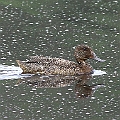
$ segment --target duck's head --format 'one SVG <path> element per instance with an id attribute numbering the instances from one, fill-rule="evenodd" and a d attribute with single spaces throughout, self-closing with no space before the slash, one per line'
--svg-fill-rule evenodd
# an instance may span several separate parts
<path id="1" fill-rule="evenodd" d="M 93 50 L 88 46 L 86 45 L 79 45 L 77 46 L 76 46 L 74 55 L 78 63 L 81 63 L 81 61 L 84 61 L 88 59 L 94 59 L 101 62 L 104 62 L 106 60 L 103 60 L 97 57 Z"/>

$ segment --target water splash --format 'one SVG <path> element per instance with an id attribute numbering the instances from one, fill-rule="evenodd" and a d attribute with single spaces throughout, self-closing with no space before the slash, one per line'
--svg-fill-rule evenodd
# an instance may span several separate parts
<path id="1" fill-rule="evenodd" d="M 107 74 L 105 71 L 98 70 L 94 70 L 94 73 L 91 75 L 94 76 L 100 75 Z"/>
<path id="2" fill-rule="evenodd" d="M 21 68 L 17 67 L 12 65 L 13 66 L 4 65 L 0 65 L 0 80 L 11 79 L 15 79 L 24 77 L 28 77 L 32 75 L 29 74 L 23 75 L 21 75 L 22 71 Z"/>

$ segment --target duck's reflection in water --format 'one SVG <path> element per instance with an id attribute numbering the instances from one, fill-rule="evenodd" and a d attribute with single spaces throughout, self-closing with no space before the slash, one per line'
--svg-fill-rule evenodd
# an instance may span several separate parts
<path id="1" fill-rule="evenodd" d="M 103 84 L 91 85 L 91 86 L 84 83 L 83 85 L 83 81 L 79 81 L 75 86 L 75 93 L 77 97 L 82 98 L 87 98 L 92 96 L 96 89 L 100 87 L 104 87 L 104 85 Z"/>
<path id="2" fill-rule="evenodd" d="M 56 75 L 46 76 L 34 75 L 31 77 L 19 79 L 17 82 L 17 85 L 24 84 L 26 84 L 32 87 L 41 88 L 57 88 L 69 86 L 73 83 L 74 83 L 75 87 L 75 93 L 77 97 L 82 98 L 87 98 L 93 95 L 93 94 L 97 88 L 104 86 L 104 85 L 101 84 L 100 86 L 100 84 L 96 85 L 91 85 L 91 86 L 86 84 L 92 77 L 92 75 L 84 74 L 86 75 L 74 76 L 70 76 Z"/>

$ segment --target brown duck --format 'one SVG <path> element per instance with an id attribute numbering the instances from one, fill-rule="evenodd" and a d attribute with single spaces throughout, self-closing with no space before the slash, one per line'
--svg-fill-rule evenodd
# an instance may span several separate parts
<path id="1" fill-rule="evenodd" d="M 90 47 L 86 45 L 78 45 L 75 49 L 74 58 L 75 56 L 76 62 L 67 60 L 60 58 L 55 58 L 39 56 L 30 56 L 28 61 L 24 61 L 16 60 L 19 66 L 23 71 L 22 73 L 24 74 L 28 73 L 32 74 L 36 74 L 53 75 L 57 74 L 64 75 L 74 75 L 89 74 L 93 73 L 93 68 L 87 63 L 86 62 L 87 59 L 94 59 L 102 62 L 105 60 L 102 60 L 96 56 L 96 55 Z"/>

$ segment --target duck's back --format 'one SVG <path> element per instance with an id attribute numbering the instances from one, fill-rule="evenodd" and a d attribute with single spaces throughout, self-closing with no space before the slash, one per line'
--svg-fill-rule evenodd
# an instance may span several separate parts
<path id="1" fill-rule="evenodd" d="M 50 66 L 54 65 L 59 66 L 64 66 L 68 67 L 66 66 L 70 67 L 72 65 L 70 64 L 75 64 L 76 66 L 76 63 L 72 61 L 67 60 L 60 58 L 53 58 L 46 56 L 47 57 L 39 56 L 31 56 L 28 58 L 31 58 L 27 61 L 30 63 L 38 63 L 42 65 Z"/>

